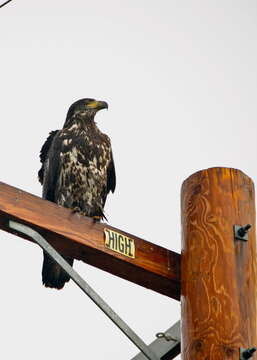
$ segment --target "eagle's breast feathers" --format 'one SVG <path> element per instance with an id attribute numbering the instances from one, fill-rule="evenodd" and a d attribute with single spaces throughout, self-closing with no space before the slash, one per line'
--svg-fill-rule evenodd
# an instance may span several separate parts
<path id="1" fill-rule="evenodd" d="M 105 135 L 95 131 L 89 135 L 85 131 L 81 131 L 79 134 L 72 130 L 64 130 L 59 135 L 59 140 L 61 144 L 61 150 L 59 154 L 60 169 L 59 176 L 56 188 L 56 203 L 75 210 L 86 216 L 103 216 L 103 209 L 108 191 L 107 186 L 107 170 L 112 161 L 111 147 L 109 138 Z"/>

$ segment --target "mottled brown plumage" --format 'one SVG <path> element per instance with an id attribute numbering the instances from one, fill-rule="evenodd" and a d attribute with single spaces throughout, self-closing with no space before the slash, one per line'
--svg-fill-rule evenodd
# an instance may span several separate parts
<path id="1" fill-rule="evenodd" d="M 43 198 L 54 202 L 81 214 L 87 216 L 100 218 L 104 217 L 104 207 L 107 195 L 110 191 L 114 192 L 116 183 L 115 169 L 113 159 L 110 140 L 108 136 L 104 134 L 99 130 L 94 121 L 94 117 L 97 111 L 108 107 L 107 103 L 90 99 L 82 99 L 73 104 L 69 109 L 63 129 L 61 130 L 52 131 L 41 149 L 40 158 L 42 163 L 42 167 L 39 171 L 39 180 L 43 185 Z M 69 279 L 66 273 L 53 261 L 45 253 L 42 274 L 43 285 L 49 287 L 61 289 Z M 72 265 L 73 259 L 65 258 Z"/>

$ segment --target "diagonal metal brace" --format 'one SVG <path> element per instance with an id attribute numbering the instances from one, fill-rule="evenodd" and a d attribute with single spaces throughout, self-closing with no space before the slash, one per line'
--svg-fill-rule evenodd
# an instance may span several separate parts
<path id="1" fill-rule="evenodd" d="M 12 229 L 27 235 L 33 239 L 44 251 L 62 267 L 71 278 L 90 299 L 103 311 L 124 334 L 132 341 L 145 356 L 148 360 L 161 360 L 157 356 L 143 341 L 112 309 L 90 286 L 63 258 L 39 233 L 29 227 L 11 220 L 9 222 L 9 227 Z"/>

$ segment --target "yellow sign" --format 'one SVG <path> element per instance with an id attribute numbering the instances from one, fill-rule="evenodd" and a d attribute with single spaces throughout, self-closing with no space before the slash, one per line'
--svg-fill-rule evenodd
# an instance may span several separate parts
<path id="1" fill-rule="evenodd" d="M 132 258 L 135 258 L 135 243 L 133 239 L 129 238 L 124 235 L 107 228 L 104 229 L 105 237 L 105 247 L 106 247 L 125 256 Z"/>

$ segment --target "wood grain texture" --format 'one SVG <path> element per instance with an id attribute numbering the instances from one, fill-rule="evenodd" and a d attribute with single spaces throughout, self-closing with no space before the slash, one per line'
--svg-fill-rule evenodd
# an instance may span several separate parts
<path id="1" fill-rule="evenodd" d="M 257 345 L 256 320 L 256 247 L 255 222 L 255 203 L 254 186 L 250 178 L 238 170 L 225 168 L 212 168 L 195 173 L 183 183 L 181 195 L 182 211 L 182 280 L 181 298 L 182 314 L 182 360 L 215 360 L 228 359 L 239 360 L 239 346 L 246 348 Z M 249 235 L 249 242 L 234 240 L 233 224 L 244 225 L 248 223 L 252 225 Z M 252 359 L 257 359 L 256 354 Z"/>
<path id="2" fill-rule="evenodd" d="M 176 253 L 115 228 L 106 224 L 93 222 L 92 219 L 75 214 L 70 210 L 8 185 L 0 182 L 0 229 L 11 232 L 8 226 L 8 220 L 14 220 L 30 226 L 40 233 L 57 250 L 64 255 L 67 255 L 109 272 L 115 275 L 150 289 L 178 300 L 180 299 L 180 255 Z M 136 258 L 133 259 L 108 249 L 104 245 L 104 228 L 112 229 L 134 240 L 136 248 Z M 5 238 L 1 235 L 1 239 Z M 23 237 L 19 234 L 16 235 Z"/>

